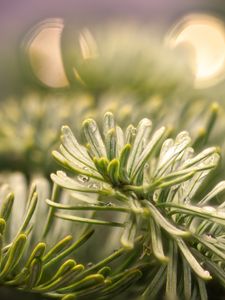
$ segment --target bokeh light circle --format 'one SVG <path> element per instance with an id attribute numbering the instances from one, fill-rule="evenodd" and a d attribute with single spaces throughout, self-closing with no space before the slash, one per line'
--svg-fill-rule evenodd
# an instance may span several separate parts
<path id="1" fill-rule="evenodd" d="M 168 35 L 166 41 L 170 48 L 176 48 L 181 47 L 186 50 L 189 56 L 194 74 L 196 88 L 204 88 L 212 86 L 224 79 L 225 71 L 225 27 L 223 21 L 214 16 L 205 14 L 192 14 L 183 18 L 176 24 Z"/>
<path id="2" fill-rule="evenodd" d="M 65 73 L 62 57 L 61 48 L 61 39 L 64 27 L 64 23 L 62 19 L 47 19 L 35 26 L 27 35 L 24 42 L 25 53 L 31 70 L 34 76 L 43 84 L 48 87 L 53 88 L 62 88 L 67 87 L 69 83 Z"/>

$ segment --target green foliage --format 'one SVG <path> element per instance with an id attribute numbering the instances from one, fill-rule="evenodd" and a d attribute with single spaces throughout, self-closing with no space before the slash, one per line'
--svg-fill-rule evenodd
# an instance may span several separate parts
<path id="1" fill-rule="evenodd" d="M 59 96 L 45 95 L 42 99 L 41 95 L 30 94 L 25 97 L 12 99 L 0 103 L 0 117 L 2 121 L 0 129 L 0 170 L 15 170 L 24 172 L 28 177 L 32 174 L 39 173 L 48 175 L 56 168 L 50 154 L 53 149 L 57 147 L 59 130 L 62 124 L 68 124 L 75 133 L 80 137 L 80 124 L 84 118 L 92 116 L 101 124 L 101 120 L 104 115 L 105 111 L 111 111 L 115 113 L 120 124 L 124 127 L 128 125 L 130 121 L 136 122 L 145 115 L 150 116 L 153 122 L 153 127 L 157 126 L 166 125 L 173 131 L 173 136 L 181 130 L 185 129 L 189 131 L 196 149 L 200 149 L 208 144 L 214 144 L 222 146 L 225 129 L 223 121 L 224 109 L 216 104 L 210 105 L 207 100 L 202 101 L 183 99 L 183 102 L 170 99 L 164 100 L 161 97 L 137 98 L 133 95 L 119 92 L 115 95 L 114 93 L 108 93 L 96 98 L 86 94 L 76 94 Z"/>
<path id="2" fill-rule="evenodd" d="M 126 291 L 126 297 L 144 300 L 165 297 L 170 300 L 181 299 L 207 299 L 207 282 L 214 278 L 225 288 L 225 239 L 225 213 L 222 198 L 225 188 L 225 182 L 216 183 L 223 176 L 224 164 L 220 164 L 220 150 L 211 144 L 223 146 L 224 128 L 224 107 L 209 103 L 209 90 L 202 101 L 200 92 L 192 89 L 192 77 L 182 58 L 172 54 L 146 31 L 123 27 L 91 31 L 85 29 L 78 33 L 75 50 L 73 32 L 63 32 L 62 60 L 70 86 L 63 91 L 63 95 L 46 93 L 47 89 L 39 90 L 40 95 L 31 94 L 20 99 L 12 99 L 0 102 L 0 170 L 18 170 L 24 172 L 31 181 L 35 173 L 48 174 L 56 169 L 48 153 L 57 146 L 59 129 L 63 123 L 71 127 L 63 126 L 60 150 L 52 154 L 64 169 L 51 176 L 54 182 L 51 193 L 48 180 L 40 178 L 34 180 L 35 184 L 28 188 L 24 177 L 19 174 L 1 175 L 0 202 L 0 286 L 40 295 L 67 300 L 76 299 L 119 299 L 122 292 Z M 112 113 L 106 113 L 101 123 L 105 111 L 113 111 L 122 127 L 117 125 Z M 152 122 L 147 118 L 140 121 L 137 127 L 128 124 L 137 122 L 144 116 L 150 117 Z M 80 133 L 80 121 L 87 117 L 82 129 Z M 72 132 L 76 132 L 76 139 Z"/>
<path id="3" fill-rule="evenodd" d="M 71 114 L 84 117 L 86 110 L 91 111 L 93 103 L 93 99 L 89 96 L 85 95 L 76 95 L 76 102 L 73 98 L 68 101 L 67 97 L 53 96 L 51 95 L 43 97 L 37 94 L 29 94 L 25 97 L 8 99 L 0 103 L 0 116 L 1 120 L 0 137 L 1 144 L 0 147 L 0 169 L 15 170 L 26 173 L 29 176 L 34 173 L 38 172 L 42 174 L 48 174 L 53 168 L 53 164 L 50 156 L 51 150 L 57 142 L 59 129 L 63 123 L 73 124 L 73 128 L 76 129 L 76 122 L 72 121 Z M 83 103 L 78 108 L 76 103 Z"/>
<path id="4" fill-rule="evenodd" d="M 95 230 L 83 226 L 81 231 L 77 230 L 75 235 L 66 235 L 66 232 L 74 232 L 72 230 L 53 219 L 50 211 L 44 200 L 49 196 L 49 184 L 45 179 L 41 178 L 35 180 L 36 184 L 32 184 L 29 193 L 27 193 L 24 177 L 20 174 L 13 174 L 1 180 L 3 183 L 0 190 L 1 197 L 0 214 L 0 286 L 13 287 L 23 291 L 60 299 L 89 299 L 93 297 L 99 297 L 103 299 L 111 297 L 120 293 L 125 289 L 136 282 L 142 276 L 141 267 L 134 267 L 118 270 L 113 272 L 109 266 L 113 262 L 126 255 L 127 251 L 125 248 L 120 248 L 109 255 L 90 266 L 87 261 L 83 264 L 76 261 L 75 257 L 81 246 L 88 243 Z M 51 201 L 55 201 L 60 197 L 57 189 L 53 188 Z M 15 193 L 9 192 L 11 189 L 10 185 L 14 187 Z M 62 202 L 63 194 L 60 198 Z"/>
<path id="5" fill-rule="evenodd" d="M 141 237 L 143 246 L 149 251 L 144 251 L 138 258 L 153 265 L 148 275 L 149 283 L 145 282 L 141 292 L 143 299 L 153 298 L 163 292 L 168 299 L 207 299 L 205 283 L 213 277 L 219 279 L 225 286 L 224 251 L 225 214 L 223 203 L 218 202 L 217 196 L 225 191 L 225 185 L 223 181 L 214 186 L 209 193 L 205 194 L 200 190 L 209 175 L 217 166 L 220 159 L 219 149 L 215 147 L 206 148 L 196 155 L 192 147 L 193 143 L 187 131 L 180 132 L 175 139 L 168 137 L 171 131 L 163 127 L 152 132 L 152 122 L 148 119 L 142 119 L 136 127 L 129 125 L 124 132 L 116 123 L 111 113 L 105 113 L 101 133 L 94 119 L 88 119 L 83 122 L 84 145 L 80 144 L 67 126 L 62 127 L 62 132 L 60 152 L 54 151 L 53 156 L 69 173 L 59 171 L 51 176 L 52 180 L 59 186 L 69 191 L 74 199 L 74 204 L 57 203 L 51 200 L 46 201 L 52 208 L 65 211 L 66 213 L 55 212 L 56 218 L 83 223 L 121 227 L 121 244 L 128 249 L 136 249 L 136 239 Z M 78 210 L 98 212 L 97 216 L 90 219 L 77 216 Z M 110 211 L 112 220 L 106 219 L 106 215 L 100 216 L 104 211 Z"/>

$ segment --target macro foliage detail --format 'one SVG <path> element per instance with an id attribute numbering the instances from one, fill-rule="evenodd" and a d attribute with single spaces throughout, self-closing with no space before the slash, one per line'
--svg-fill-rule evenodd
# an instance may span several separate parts
<path id="1" fill-rule="evenodd" d="M 129 125 L 124 132 L 116 123 L 114 117 L 111 113 L 105 113 L 101 132 L 93 119 L 86 119 L 82 125 L 84 142 L 82 146 L 66 125 L 62 129 L 60 152 L 54 151 L 53 156 L 69 172 L 59 171 L 51 176 L 52 180 L 59 186 L 70 193 L 74 199 L 74 204 L 68 204 L 47 200 L 57 218 L 82 223 L 115 227 L 119 228 L 122 246 L 132 253 L 141 242 L 143 249 L 139 257 L 142 262 L 151 265 L 151 270 L 141 291 L 142 299 L 150 299 L 162 292 L 169 299 L 207 299 L 205 283 L 216 276 L 225 287 L 224 253 L 225 213 L 223 203 L 217 201 L 217 196 L 225 191 L 225 182 L 221 182 L 212 188 L 210 192 L 204 194 L 204 187 L 207 183 L 211 172 L 216 168 L 220 160 L 219 149 L 215 147 L 210 147 L 196 154 L 192 146 L 192 141 L 187 131 L 180 132 L 174 139 L 170 137 L 171 133 L 168 128 L 162 127 L 152 132 L 152 122 L 148 119 L 142 119 L 136 127 Z M 93 218 L 80 217 L 76 214 L 80 210 L 93 212 Z M 110 212 L 110 220 L 100 214 L 106 211 Z M 62 209 L 64 213 L 57 211 Z"/>
<path id="2" fill-rule="evenodd" d="M 49 195 L 49 185 L 46 179 L 40 178 L 35 180 L 36 184 L 31 186 L 29 193 L 27 193 L 25 182 L 22 174 L 16 174 L 9 177 L 9 182 L 16 187 L 15 195 L 11 192 L 8 184 L 2 185 L 0 191 L 1 195 L 0 218 L 0 249 L 1 253 L 0 268 L 0 285 L 7 287 L 15 287 L 22 291 L 40 294 L 58 299 L 90 299 L 90 297 L 101 295 L 102 300 L 119 293 L 138 280 L 142 274 L 140 268 L 130 268 L 123 272 L 119 271 L 115 274 L 111 273 L 110 263 L 124 255 L 127 249 L 121 248 L 100 260 L 95 264 L 81 264 L 76 261 L 76 254 L 80 247 L 88 243 L 94 232 L 93 229 L 88 228 L 81 233 L 77 232 L 77 237 L 75 241 L 73 236 L 64 234 L 65 229 L 51 218 L 51 213 L 44 201 Z M 56 199 L 57 195 L 57 189 L 53 188 L 52 200 Z"/>

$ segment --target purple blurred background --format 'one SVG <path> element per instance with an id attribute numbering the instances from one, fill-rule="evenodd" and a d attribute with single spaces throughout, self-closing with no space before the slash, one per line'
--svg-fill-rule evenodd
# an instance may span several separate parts
<path id="1" fill-rule="evenodd" d="M 21 40 L 30 28 L 40 21 L 49 18 L 63 18 L 67 24 L 71 24 L 76 27 L 83 26 L 91 27 L 94 24 L 115 21 L 133 21 L 139 23 L 149 23 L 160 27 L 166 33 L 174 22 L 185 14 L 193 12 L 201 12 L 214 13 L 225 19 L 225 4 L 224 0 L 191 0 L 187 1 L 175 0 L 124 0 L 120 1 L 94 0 L 64 0 L 59 1 L 53 0 L 42 1 L 32 0 L 23 0 L 15 1 L 0 0 L 0 39 L 1 43 L 0 52 L 1 77 L 0 78 L 1 98 L 9 94 L 13 91 L 16 92 L 22 81 L 20 74 L 20 65 L 18 55 Z"/>

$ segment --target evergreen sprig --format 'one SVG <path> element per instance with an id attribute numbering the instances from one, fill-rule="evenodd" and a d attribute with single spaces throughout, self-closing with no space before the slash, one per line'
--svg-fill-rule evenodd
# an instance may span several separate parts
<path id="1" fill-rule="evenodd" d="M 76 238 L 71 234 L 73 231 L 52 218 L 51 208 L 46 205 L 44 200 L 48 197 L 49 187 L 48 181 L 42 178 L 35 180 L 36 184 L 32 184 L 29 192 L 26 198 L 27 192 L 24 177 L 19 174 L 9 175 L 9 180 L 1 178 L 1 182 L 6 182 L 1 185 L 0 193 L 1 197 L 0 208 L 0 289 L 9 287 L 13 287 L 26 292 L 40 294 L 44 296 L 60 299 L 89 299 L 95 297 L 105 299 L 119 294 L 125 289 L 139 280 L 142 275 L 142 266 L 136 266 L 116 271 L 109 266 L 116 260 L 127 255 L 127 251 L 123 246 L 92 265 L 78 263 L 75 258 L 80 247 L 88 242 L 95 230 L 82 227 L 82 232 L 76 231 Z M 57 188 L 53 187 L 51 201 L 55 201 L 59 195 Z M 11 186 L 15 187 L 15 193 L 10 192 Z"/>
<path id="2" fill-rule="evenodd" d="M 209 193 L 204 195 L 199 191 L 208 175 L 216 168 L 220 159 L 219 149 L 215 147 L 210 147 L 196 154 L 191 146 L 192 142 L 188 132 L 184 131 L 178 134 L 175 139 L 168 138 L 169 130 L 164 127 L 158 129 L 151 133 L 152 124 L 149 119 L 142 119 L 136 127 L 129 125 L 124 132 L 116 123 L 114 117 L 111 113 L 106 113 L 104 119 L 101 133 L 94 119 L 88 119 L 83 122 L 84 145 L 80 144 L 67 126 L 62 127 L 62 134 L 60 152 L 54 151 L 53 156 L 69 173 L 59 171 L 51 176 L 52 180 L 59 186 L 70 191 L 75 200 L 74 205 L 46 200 L 53 210 L 65 210 L 66 213 L 55 212 L 56 217 L 71 221 L 98 225 L 122 227 L 121 242 L 126 249 L 134 249 L 137 237 L 143 236 L 143 245 L 149 250 L 142 253 L 141 260 L 153 263 L 153 267 L 149 273 L 149 282 L 142 290 L 142 299 L 153 298 L 163 291 L 168 299 L 207 299 L 205 283 L 213 277 L 217 278 L 225 286 L 224 252 L 225 247 L 224 240 L 225 218 L 224 203 L 217 203 L 217 195 L 225 191 L 225 185 L 223 181 L 216 185 Z M 75 211 L 86 211 L 101 212 L 110 211 L 114 220 L 98 217 L 90 219 L 78 216 Z M 118 219 L 118 213 L 125 216 Z"/>

